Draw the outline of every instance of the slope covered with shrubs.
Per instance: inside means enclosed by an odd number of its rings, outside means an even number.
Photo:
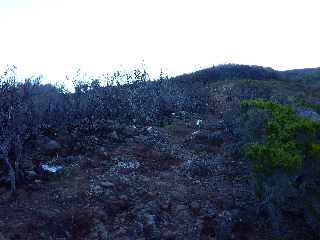
[[[112,220],[99,220],[93,215],[89,226],[94,230],[98,226],[116,236],[121,221],[135,221],[138,227],[131,229],[134,236],[146,235],[146,239],[156,239],[166,235],[168,239],[182,239],[190,231],[189,239],[207,239],[211,238],[226,239],[234,235],[247,239],[253,236],[268,239],[285,236],[289,239],[317,239],[320,208],[319,188],[320,128],[319,103],[317,69],[304,71],[279,72],[269,68],[254,66],[227,64],[171,78],[161,76],[157,81],[150,81],[145,70],[137,70],[130,74],[115,74],[110,77],[107,84],[102,85],[99,79],[85,82],[74,78],[74,93],[62,87],[42,84],[40,77],[17,81],[14,67],[7,69],[0,77],[0,200],[4,189],[19,197],[19,190],[46,188],[46,181],[53,184],[71,182],[66,188],[72,193],[75,189],[69,187],[82,181],[78,188],[80,197],[70,197],[68,191],[61,197],[95,209],[104,209]],[[80,215],[72,228],[65,230],[71,232],[71,236],[86,236],[87,232],[76,232],[78,224],[83,227]],[[56,179],[44,174],[43,168],[58,171],[64,167],[64,173]],[[169,219],[179,227],[179,232],[162,233],[159,229],[167,229]],[[145,188],[156,189],[161,198],[151,191],[139,194]],[[63,218],[67,223],[74,218],[73,214]],[[28,195],[25,200],[32,205],[34,199]],[[126,84],[116,84],[125,77]],[[141,207],[138,201],[143,201],[146,207]],[[150,179],[150,186],[146,182],[144,178]],[[115,180],[120,186],[109,182]],[[130,183],[123,183],[127,177]]]

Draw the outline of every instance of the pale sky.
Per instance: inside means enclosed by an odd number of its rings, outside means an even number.
[[[0,0],[0,65],[13,64],[17,66],[21,74],[43,73],[50,81],[63,80],[65,75],[79,68],[89,73],[111,72],[120,68],[139,66],[143,60],[151,72],[158,73],[162,67],[170,76],[193,71],[200,68],[225,63],[235,63],[268,66],[277,69],[288,69],[320,66],[320,0],[314,0],[164,0],[24,0]]]

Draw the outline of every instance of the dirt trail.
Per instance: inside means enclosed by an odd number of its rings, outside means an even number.
[[[253,225],[248,223],[244,213],[255,203],[254,195],[250,183],[250,172],[246,163],[233,158],[225,150],[234,143],[226,132],[221,131],[223,142],[217,145],[206,143],[193,142],[192,138],[196,129],[187,127],[178,134],[170,132],[167,128],[149,128],[142,134],[137,135],[114,147],[81,157],[79,164],[72,168],[71,172],[53,176],[48,179],[39,179],[19,188],[16,199],[6,199],[6,194],[1,194],[0,211],[0,239],[141,239],[258,239]],[[219,131],[211,128],[210,132]]]

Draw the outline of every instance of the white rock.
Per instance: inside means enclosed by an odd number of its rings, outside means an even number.
[[[199,129],[198,131],[193,132],[192,135],[193,136],[194,136],[200,133]]]
[[[41,167],[43,170],[48,172],[55,173],[63,169],[63,167],[58,165],[54,165],[42,164]]]
[[[197,120],[196,125],[199,126],[203,123],[203,120]]]

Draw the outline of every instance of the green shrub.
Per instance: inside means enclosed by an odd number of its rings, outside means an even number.
[[[265,125],[266,139],[263,143],[254,143],[248,146],[245,152],[247,157],[254,161],[256,170],[267,174],[271,174],[278,170],[284,170],[288,172],[302,167],[305,159],[312,156],[320,156],[320,146],[317,135],[320,129],[320,124],[309,119],[298,116],[291,106],[283,105],[269,101],[263,100],[242,100],[241,105],[244,115],[249,109],[256,108],[271,112],[271,116]]]

